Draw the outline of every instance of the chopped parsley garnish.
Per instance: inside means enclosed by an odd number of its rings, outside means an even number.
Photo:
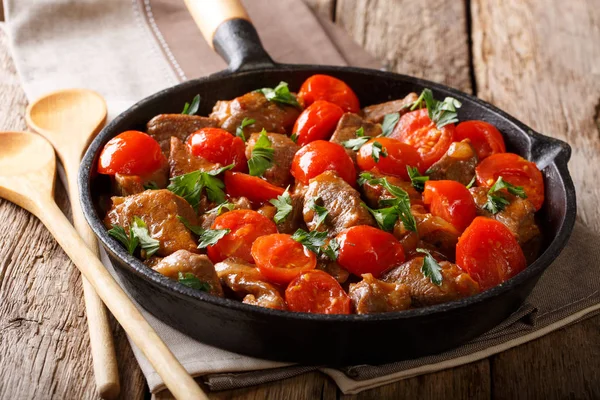
[[[308,232],[302,229],[298,229],[292,236],[292,239],[300,243],[309,250],[319,255],[321,251],[321,246],[325,245],[327,237],[327,231],[314,231]]]
[[[319,228],[319,227],[325,220],[329,212],[326,208],[317,204],[317,201],[320,201],[320,198],[311,198],[308,203],[308,207],[314,211],[315,211],[316,215],[317,215],[315,229]]]
[[[141,218],[134,216],[131,223],[129,235],[127,235],[124,228],[115,224],[107,233],[121,242],[126,248],[130,254],[133,254],[138,246],[139,245],[141,249],[141,254],[143,258],[149,258],[159,250],[160,242],[150,236],[147,226]]]
[[[462,103],[451,97],[447,97],[442,101],[435,100],[432,91],[426,87],[422,92],[418,99],[413,103],[410,109],[411,111],[417,109],[422,108],[424,104],[428,111],[428,115],[431,121],[435,123],[438,129],[440,129],[449,124],[458,122],[457,109],[461,107]]]
[[[211,291],[211,285],[207,282],[202,281],[197,277],[194,274],[186,272],[187,273],[178,272],[178,282],[182,284],[191,288],[207,292]]]
[[[400,114],[398,113],[391,113],[385,115],[382,124],[382,132],[381,136],[387,137],[388,136],[393,132],[393,130],[400,118]]]
[[[380,228],[386,231],[393,231],[395,224],[399,217],[398,211],[395,207],[391,207],[376,209],[369,208],[365,203],[361,204],[371,213]]]
[[[526,200],[527,196],[523,188],[524,187],[513,185],[503,180],[502,176],[499,176],[497,180],[488,191],[487,197],[487,201],[484,205],[483,208],[493,214],[496,214],[504,209],[511,203],[499,193],[500,190],[506,189],[510,193]]]
[[[425,183],[429,180],[429,176],[427,176],[421,175],[416,167],[412,167],[407,165],[407,171],[411,181],[412,186],[419,192],[423,192]]]
[[[123,244],[129,253],[133,255],[139,243],[138,239],[133,235],[133,231],[131,229],[128,235],[122,226],[117,225],[113,225],[109,231],[108,229],[108,234],[116,239]]]
[[[300,109],[302,108],[298,102],[296,98],[290,91],[287,83],[282,81],[274,88],[262,88],[255,91],[262,93],[265,97],[269,101],[292,106]]]
[[[293,133],[290,137],[291,140],[295,143],[297,143],[298,137],[296,133]]]
[[[357,137],[353,139],[350,139],[346,141],[342,142],[343,146],[350,149],[354,151],[358,151],[370,138],[369,136],[365,136],[364,133],[364,127],[359,127],[361,128],[357,129],[355,133]]]
[[[251,119],[244,117],[241,123],[236,129],[236,136],[241,138],[244,142],[246,142],[246,138],[244,132],[244,128],[255,123],[255,119]]]
[[[276,198],[278,199],[272,199],[269,201],[272,205],[276,207],[277,211],[273,219],[274,219],[275,223],[280,223],[284,221],[293,210],[291,197],[288,191],[289,187],[287,187],[285,192],[281,195]]]
[[[223,182],[216,176],[234,167],[235,163],[212,171],[205,172],[201,171],[196,171],[171,178],[171,182],[166,189],[183,198],[196,210],[200,201],[201,192],[204,188],[209,200],[219,204],[225,202],[225,193],[223,192],[224,186]]]
[[[191,103],[191,104],[186,102],[183,109],[182,114],[192,115],[196,115],[197,111],[198,113],[201,98],[199,94],[197,94],[193,99]]]
[[[148,182],[143,184],[144,189],[147,190],[158,190],[158,186],[156,182],[154,181],[150,181]]]
[[[230,232],[230,229],[204,229],[203,227],[191,224],[188,220],[181,216],[176,217],[191,231],[199,237],[199,242],[198,249],[206,248],[208,246],[216,244],[223,237]]]
[[[387,150],[384,148],[380,142],[376,141],[372,143],[372,157],[376,163],[378,163],[380,159],[380,157],[384,157],[384,158],[388,156]]]
[[[262,176],[266,170],[270,168],[273,165],[274,151],[271,140],[269,138],[265,129],[263,129],[251,152],[251,158],[248,160],[249,174],[253,176]]]
[[[335,238],[331,239],[329,243],[321,248],[322,251],[330,260],[335,261],[337,260],[339,253],[339,244]]]
[[[224,208],[230,211],[231,211],[235,209],[236,205],[232,203],[226,201],[207,211],[205,212],[208,213],[216,213],[217,216],[221,214]]]
[[[417,248],[416,251],[420,253],[425,254],[423,264],[421,270],[424,276],[430,279],[432,283],[438,286],[441,286],[443,278],[441,271],[442,269],[438,263],[428,250],[421,248]]]
[[[473,176],[473,177],[470,181],[466,186],[467,189],[470,189],[474,184],[476,180],[476,176]]]

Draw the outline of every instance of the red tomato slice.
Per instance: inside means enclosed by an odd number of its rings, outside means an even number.
[[[225,171],[224,181],[226,192],[231,198],[246,197],[253,203],[259,205],[277,197],[285,192],[283,188],[273,185],[266,181],[257,177],[238,172]]]
[[[161,150],[159,143],[153,138],[145,133],[137,131],[126,131],[116,136],[107,142],[100,155],[98,163],[98,171],[100,174],[115,175],[116,173],[128,175],[144,175],[149,174],[155,171],[167,162],[167,161]]]
[[[187,140],[187,144],[193,155],[203,158],[213,163],[217,163],[226,166],[235,163],[233,171],[247,172],[247,160],[245,154],[245,145],[242,139],[231,134],[223,129],[217,128],[203,128],[190,135]]]
[[[438,181],[426,181],[423,196],[424,203],[429,205],[430,211],[433,215],[442,218],[452,224],[455,228],[461,232],[466,229],[476,216],[476,205],[472,196],[467,188],[457,181],[447,180],[442,180]]]
[[[407,166],[419,167],[421,160],[418,152],[411,146],[391,138],[382,137],[380,138],[372,139],[360,148],[357,157],[357,164],[361,170],[366,171],[376,168],[382,173],[397,176],[405,180],[409,179],[407,170]],[[374,142],[380,143],[387,154],[385,157],[380,154],[379,161],[375,161],[372,155]]]
[[[419,172],[423,173],[446,153],[449,147],[454,140],[454,134],[455,128],[454,124],[445,125],[440,131],[430,119],[428,115],[427,109],[420,109],[403,115],[389,137],[399,140],[416,148],[420,155],[422,160]]]
[[[351,310],[351,301],[349,297],[337,281],[330,275],[320,270],[313,270],[301,274],[291,281],[285,292],[285,298],[289,310],[298,312],[302,312],[324,314],[350,314]]]
[[[459,123],[456,127],[455,134],[455,141],[461,141],[468,138],[476,151],[480,162],[481,161],[493,154],[502,153],[506,153],[506,147],[502,135],[495,126],[484,121],[474,120]]]
[[[346,229],[336,236],[340,247],[337,261],[343,268],[357,276],[370,272],[373,276],[378,277],[387,270],[401,264],[405,261],[404,249],[400,243],[392,234],[370,226],[357,226]]]
[[[324,100],[336,104],[344,110],[348,112],[358,113],[360,110],[360,104],[358,98],[351,88],[344,82],[336,78],[326,75],[318,74],[310,77],[302,84],[298,96],[303,99],[305,106],[308,106],[319,100]]]
[[[456,263],[479,283],[481,289],[486,290],[502,283],[522,271],[526,268],[526,260],[522,250],[514,236],[506,226],[498,221],[483,217],[477,217],[460,237],[456,249]]]
[[[252,245],[257,238],[261,236],[277,233],[277,228],[273,221],[253,210],[233,210],[218,216],[213,223],[210,229],[230,229],[230,232],[223,237],[214,245],[207,247],[207,255],[213,263],[219,262],[230,257],[237,257],[252,263],[254,262],[251,252]]]
[[[255,240],[251,252],[252,256],[258,269],[265,278],[270,281],[279,284],[287,284],[293,279],[301,273],[315,269],[317,260],[314,253],[307,249],[300,243],[292,239],[291,235],[283,234],[270,234],[272,235],[262,236]]]
[[[342,146],[338,144],[322,140],[318,140],[308,144],[303,147],[296,153],[292,162],[291,174],[303,184],[308,184],[309,180],[328,170],[333,170],[343,179],[352,186],[356,188],[356,172],[353,161],[348,155]]]
[[[328,140],[331,135],[334,131],[339,120],[344,112],[340,107],[335,104],[325,101],[317,100],[302,112],[296,121],[293,130],[294,135],[296,135],[296,141],[298,145],[303,146],[310,142],[317,140]]]
[[[522,186],[525,191],[528,200],[533,204],[537,212],[542,206],[544,201],[545,193],[543,176],[535,164],[513,153],[501,153],[492,155],[481,162],[476,168],[476,172],[477,182],[479,186],[490,187],[495,183],[499,176],[502,176],[505,181],[516,186]]]

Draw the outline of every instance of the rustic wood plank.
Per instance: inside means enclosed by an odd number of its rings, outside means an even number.
[[[324,17],[332,21],[334,21],[335,10],[335,6],[336,0],[304,0],[307,4],[315,13]]]
[[[9,202],[0,199],[0,398],[36,399],[41,398],[96,398],[95,385],[91,361],[80,277],[78,272],[42,224],[32,215]],[[26,130],[24,118],[27,103],[9,53],[7,39],[4,31],[0,29],[0,130]],[[121,329],[116,329],[117,338],[116,342],[119,359],[122,387],[122,398],[141,399],[144,395],[143,378]],[[63,211],[69,212],[67,195],[62,185],[57,184],[56,199]]]

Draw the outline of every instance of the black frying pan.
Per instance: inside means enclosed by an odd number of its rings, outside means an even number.
[[[126,288],[141,305],[164,322],[205,343],[235,352],[267,359],[336,365],[360,363],[379,363],[412,358],[443,351],[460,345],[491,329],[519,308],[545,270],[565,247],[575,221],[576,211],[575,191],[567,166],[571,151],[566,143],[534,132],[525,125],[495,107],[474,97],[443,85],[399,74],[356,68],[309,65],[286,65],[275,63],[263,49],[256,31],[235,0],[217,12],[206,9],[202,15],[192,12],[205,36],[213,39],[214,48],[229,64],[228,70],[203,78],[183,83],[155,94],[137,103],[110,123],[91,144],[81,165],[79,180],[83,210],[89,223],[108,253]],[[546,198],[539,221],[546,241],[542,255],[524,271],[503,284],[472,297],[440,305],[400,312],[370,315],[322,315],[286,312],[256,307],[232,300],[215,297],[179,284],[146,267],[107,234],[94,199],[108,190],[104,181],[93,173],[100,152],[106,142],[121,132],[132,129],[145,130],[145,124],[158,113],[179,113],[183,103],[198,94],[202,96],[201,115],[207,115],[217,100],[230,99],[258,88],[275,86],[281,81],[287,81],[295,92],[304,80],[315,73],[329,74],[343,80],[353,88],[364,106],[403,97],[410,92],[421,92],[423,88],[431,88],[438,99],[451,96],[464,103],[458,114],[461,120],[478,119],[490,122],[503,132],[509,150],[535,162],[542,170],[546,188]],[[224,1],[202,2],[203,7],[220,8]]]

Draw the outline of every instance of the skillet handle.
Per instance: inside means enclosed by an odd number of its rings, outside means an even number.
[[[228,63],[230,70],[237,71],[273,67],[275,63],[264,49],[257,33],[244,7],[239,0],[185,0],[186,5],[208,44]]]

